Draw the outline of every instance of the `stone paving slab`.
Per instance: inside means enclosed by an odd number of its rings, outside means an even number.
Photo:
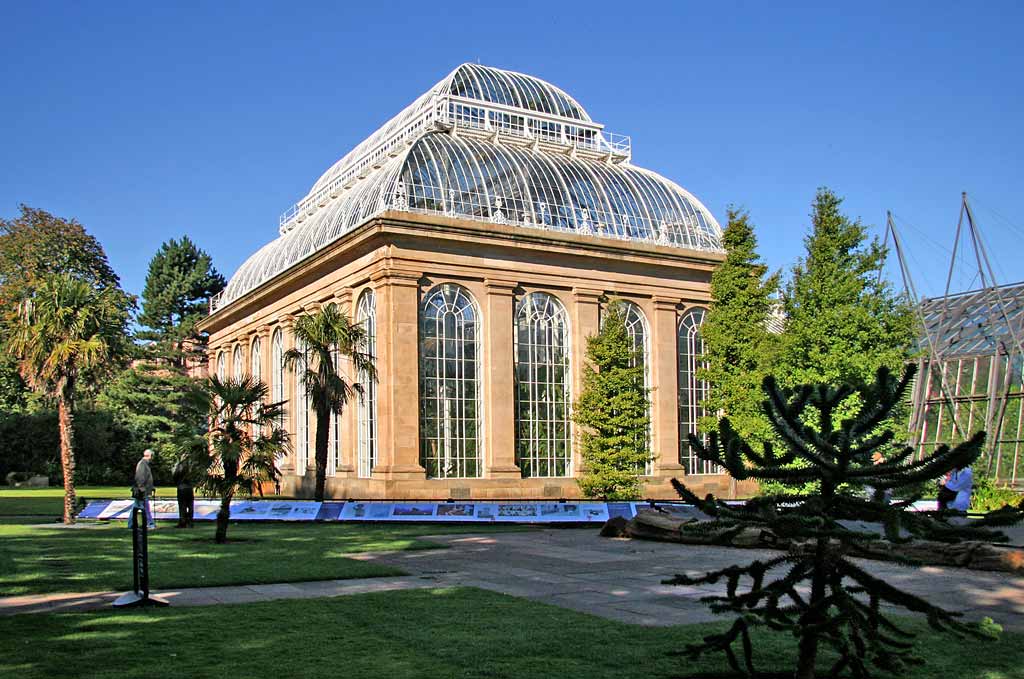
[[[447,550],[412,553],[392,553],[380,556],[381,561],[413,573],[445,572],[448,583],[478,587],[550,603],[620,621],[644,625],[665,625],[705,622],[716,618],[699,599],[706,596],[725,594],[724,583],[700,587],[663,585],[661,581],[679,572],[694,575],[735,564],[776,557],[779,552],[598,537],[596,531],[544,529],[536,531],[485,536],[436,536],[429,538],[449,545]],[[887,562],[861,560],[860,564],[876,576],[950,609],[967,611],[966,620],[990,616],[1008,628],[1024,630],[1024,576],[934,566],[915,568]]]
[[[446,549],[360,554],[352,557],[395,566],[412,575],[400,577],[186,589],[158,593],[177,607],[299,598],[311,598],[428,587],[470,586],[544,602],[622,622],[643,625],[669,625],[706,622],[717,619],[699,599],[725,593],[724,583],[699,587],[662,585],[662,580],[680,572],[693,575],[739,563],[778,556],[777,552],[632,540],[600,538],[595,530],[544,529],[535,531],[480,535],[443,535],[427,538],[446,545]],[[1024,630],[1024,576],[941,567],[912,568],[890,563],[863,560],[859,563],[878,577],[952,610],[965,611],[967,621],[990,616],[1008,629]],[[118,593],[86,593],[0,598],[0,614],[98,609],[108,607]]]

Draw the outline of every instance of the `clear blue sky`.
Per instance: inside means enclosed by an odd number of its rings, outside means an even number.
[[[565,88],[608,130],[633,135],[634,162],[662,173],[693,192],[723,221],[729,203],[749,208],[769,265],[786,268],[800,255],[815,187],[827,185],[846,197],[845,209],[880,231],[886,209],[893,209],[905,233],[919,287],[931,295],[942,291],[962,190],[971,195],[1002,282],[1024,280],[1022,202],[1024,93],[1023,5],[1018,2],[682,3],[517,2],[513,3],[216,3],[12,2],[0,3],[0,154],[0,216],[14,217],[21,202],[79,220],[100,239],[128,291],[141,292],[148,261],[163,240],[186,233],[211,253],[220,271],[228,277],[250,253],[277,235],[278,215],[302,196],[329,165],[458,64],[467,60],[527,72]],[[964,266],[953,285],[969,286],[974,272]]]

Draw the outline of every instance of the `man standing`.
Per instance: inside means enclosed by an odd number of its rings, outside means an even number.
[[[149,502],[150,498],[155,490],[152,471],[150,465],[154,452],[150,449],[146,449],[136,466],[133,490],[133,497],[138,501],[142,501],[145,512],[148,528],[152,530],[156,528]],[[134,517],[134,510],[130,516]]]
[[[189,528],[193,526],[194,504],[194,493],[191,466],[183,456],[176,464],[173,471],[173,481],[176,485],[179,521],[176,527],[183,528]]]

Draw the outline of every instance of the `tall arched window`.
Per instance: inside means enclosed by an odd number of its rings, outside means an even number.
[[[571,476],[571,456],[569,410],[571,401],[569,378],[569,338],[567,314],[564,307],[555,296],[541,292],[525,295],[517,304],[515,327],[516,458],[524,477],[556,477]]]
[[[276,328],[272,336],[271,348],[272,376],[271,374],[272,385],[272,400],[277,403],[285,401],[284,391],[285,373],[283,359],[284,350],[283,341],[283,333],[281,328]]]
[[[295,439],[294,444],[296,455],[296,474],[301,476],[305,474],[308,465],[309,439],[308,433],[309,429],[309,404],[304,381],[307,365],[307,352],[304,343],[296,339],[296,349],[302,353],[304,358],[298,362],[294,370],[295,424]]]
[[[482,476],[482,458],[480,384],[481,372],[478,307],[468,291],[458,285],[447,283],[433,288],[422,301],[420,317],[420,370],[421,420],[420,427],[421,461],[429,478],[454,478],[477,477]]]
[[[357,377],[358,382],[364,389],[358,404],[358,452],[357,473],[360,478],[369,478],[377,460],[377,407],[376,380],[366,372],[361,372]],[[376,351],[376,331],[375,294],[372,289],[367,289],[361,294],[357,306],[357,322],[361,324],[366,334],[366,342],[363,350],[371,362],[375,365]]]
[[[254,380],[262,380],[261,355],[261,341],[259,337],[256,337],[253,341],[250,348],[250,374]]]
[[[642,309],[636,304],[630,301],[621,301],[626,329],[633,343],[634,347],[638,352],[644,369],[644,388],[651,389],[650,346],[648,324]],[[653,475],[653,459],[649,459],[644,468],[644,475]],[[647,438],[648,448],[651,438],[651,432],[649,423]],[[650,406],[648,402],[648,417],[650,418]]]
[[[341,418],[337,412],[332,411],[329,420],[328,452],[326,474],[331,476],[335,475],[340,464],[340,449],[341,445],[340,434]],[[340,353],[336,350],[332,350],[331,354],[331,358],[335,371],[340,374],[341,368],[341,360]]]
[[[226,354],[222,351],[218,353],[216,367],[216,374],[219,380],[222,382],[226,379],[227,374],[226,369]]]
[[[242,350],[240,345],[235,345],[232,355],[232,376],[235,381],[240,381],[243,377],[244,373],[243,358]]]
[[[680,449],[680,463],[684,465],[687,475],[720,473],[718,467],[712,463],[702,460],[695,455],[688,444],[688,434],[698,434],[698,421],[705,414],[701,404],[708,395],[708,383],[697,378],[697,371],[705,365],[703,360],[704,346],[699,332],[707,311],[702,308],[695,308],[687,311],[681,318],[678,325],[677,341],[678,359],[678,410]]]

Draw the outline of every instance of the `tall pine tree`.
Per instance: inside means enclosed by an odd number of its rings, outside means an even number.
[[[720,414],[728,416],[735,430],[747,441],[766,442],[771,436],[770,425],[761,408],[763,397],[761,383],[770,370],[777,351],[779,338],[768,331],[767,320],[772,311],[773,297],[778,287],[778,274],[767,276],[767,268],[757,255],[757,240],[747,212],[729,208],[728,223],[723,233],[723,244],[726,250],[726,259],[713,275],[711,282],[711,301],[707,315],[701,328],[705,366],[697,375],[709,384],[709,394],[702,404],[707,415],[699,422],[700,431],[715,431]]]
[[[584,468],[578,482],[585,497],[602,497],[609,500],[639,499],[642,489],[641,474],[650,458],[649,445],[650,408],[642,352],[635,347],[626,329],[624,312],[620,303],[611,302],[599,332],[587,339],[587,365],[581,394],[574,407],[573,421],[580,426]]]
[[[144,329],[136,334],[140,339],[154,341],[162,353],[177,365],[183,364],[182,352],[202,350],[202,346],[189,346],[197,343],[202,345],[202,339],[195,330],[196,323],[208,313],[208,299],[225,288],[225,280],[216,270],[209,255],[194,244],[186,235],[180,241],[173,239],[163,243],[150,262],[143,293],[142,312],[137,320]]]
[[[876,238],[869,239],[864,226],[858,221],[852,221],[840,212],[841,198],[825,187],[817,192],[812,208],[812,232],[805,238],[806,256],[795,265],[783,300],[787,318],[783,344],[775,374],[784,387],[807,383],[869,383],[880,366],[897,372],[901,369],[915,336],[912,309],[906,300],[896,294],[890,285],[879,273],[886,251]]]

